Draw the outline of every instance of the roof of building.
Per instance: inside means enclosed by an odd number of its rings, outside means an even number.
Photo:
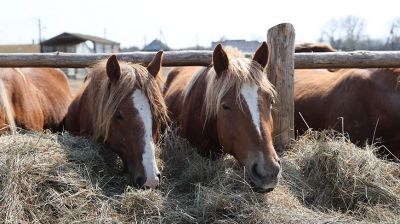
[[[75,33],[71,33],[65,32],[63,33],[58,35],[45,41],[40,42],[43,45],[48,45],[69,44],[76,44],[87,41],[92,41],[97,43],[106,44],[120,44],[117,42],[113,41],[103,38],[95,36],[83,34]]]
[[[16,45],[0,45],[0,53],[39,53],[40,51],[40,47],[39,45],[27,44],[23,44],[19,45],[15,44]]]
[[[158,39],[153,40],[150,44],[146,45],[143,49],[143,51],[157,51],[161,50],[168,51],[172,49],[169,47],[164,43]]]
[[[229,46],[234,47],[238,49],[243,52],[253,52],[260,46],[261,42],[255,40],[251,41],[248,41],[243,39],[240,39],[236,40],[224,40],[213,42],[212,41],[211,47],[214,48],[215,48],[216,45],[220,43],[223,45],[221,46]]]

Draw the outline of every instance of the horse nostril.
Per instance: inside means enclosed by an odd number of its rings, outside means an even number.
[[[161,173],[157,173],[157,178],[158,176],[159,181],[161,181]]]
[[[145,178],[143,177],[137,177],[135,180],[135,184],[139,187],[143,187],[143,186],[145,182]]]
[[[277,161],[280,167],[282,166],[281,161],[278,157]]]
[[[252,166],[251,171],[253,175],[259,179],[262,179],[263,178],[262,175],[259,174],[257,170],[257,168],[258,164],[256,163],[255,162]]]

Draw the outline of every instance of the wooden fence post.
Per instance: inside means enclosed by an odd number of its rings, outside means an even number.
[[[288,147],[292,139],[294,139],[294,65],[294,53],[295,31],[293,25],[288,23],[284,23],[273,27],[268,30],[267,39],[269,50],[269,63],[266,70],[269,79],[276,89],[278,94],[275,105],[273,107],[277,110],[273,113],[274,125],[274,144],[279,152],[281,150]]]

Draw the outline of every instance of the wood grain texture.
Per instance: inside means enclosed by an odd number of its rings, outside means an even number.
[[[22,53],[18,54],[0,54],[0,67],[46,67],[69,68],[82,68],[91,66],[100,60],[110,57],[113,54],[86,54],[64,53],[57,52],[55,53],[44,53],[26,54]],[[163,62],[163,66],[207,66],[211,63],[212,53],[211,51],[169,51],[164,53]],[[116,53],[118,60],[139,63],[148,64],[154,56],[156,52],[133,52],[131,53]]]
[[[400,67],[400,51],[356,51],[352,52],[338,52],[316,53],[295,53],[295,69],[302,69],[337,68],[385,68]]]
[[[273,27],[268,30],[267,39],[269,50],[269,63],[266,70],[270,81],[275,87],[278,94],[275,106],[276,111],[273,111],[274,127],[274,144],[279,151],[289,146],[292,139],[294,139],[294,76],[294,55],[295,31],[293,26],[287,23],[283,23]]]
[[[383,68],[400,67],[400,51],[357,51],[353,52],[339,52],[317,53],[295,53],[294,55],[296,69],[342,68]],[[54,53],[6,53],[0,54],[0,67],[45,67],[68,68],[80,68],[89,67],[99,60],[108,58],[111,54],[81,54],[56,52]],[[164,52],[163,66],[206,66],[211,63],[212,51],[172,51]],[[118,60],[147,64],[155,54],[155,52],[131,52],[129,53],[116,53]],[[251,54],[245,54],[246,57],[251,57]]]

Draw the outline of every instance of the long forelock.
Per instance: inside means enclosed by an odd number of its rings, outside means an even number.
[[[110,127],[113,117],[116,112],[118,107],[124,99],[133,93],[134,89],[141,89],[148,99],[150,104],[153,120],[158,123],[166,124],[168,120],[167,111],[165,103],[158,85],[156,81],[149,73],[146,68],[138,64],[120,62],[121,75],[117,83],[112,83],[110,82],[105,71],[105,61],[102,61],[95,66],[89,73],[90,83],[87,88],[89,92],[89,98],[93,117],[92,128],[92,136],[93,140],[98,141],[101,139],[104,143],[108,139]]]
[[[217,75],[214,69],[210,69],[206,79],[207,84],[204,104],[207,121],[208,120],[216,115],[221,106],[222,98],[226,95],[229,90],[234,89],[236,96],[236,101],[239,105],[239,108],[243,108],[240,98],[240,92],[244,84],[256,85],[260,91],[264,92],[273,99],[276,97],[276,92],[272,84],[268,81],[267,76],[263,71],[263,68],[256,62],[250,59],[244,58],[231,58],[228,69],[218,76]]]

